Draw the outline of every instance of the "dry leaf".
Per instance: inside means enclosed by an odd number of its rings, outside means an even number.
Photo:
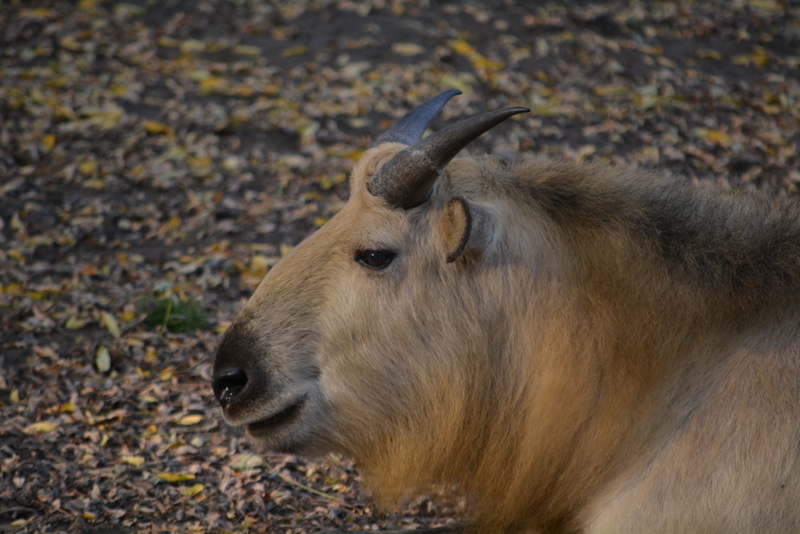
[[[122,462],[138,467],[142,466],[145,462],[145,458],[140,456],[123,456],[120,458]]]
[[[192,480],[195,478],[195,474],[185,473],[177,473],[163,472],[155,475],[155,477],[163,480],[170,483],[174,483]]]
[[[192,415],[187,415],[183,417],[178,420],[178,424],[181,425],[188,426],[196,424],[202,420],[203,416],[199,414],[190,414]]]
[[[38,434],[47,433],[52,431],[58,428],[60,424],[56,422],[36,422],[38,423],[33,423],[24,428],[23,431],[26,434]]]
[[[181,489],[181,494],[188,497],[196,496],[204,490],[204,485],[200,484],[195,484],[188,487],[182,490]]]
[[[120,337],[120,329],[118,324],[114,316],[107,312],[104,311],[100,312],[101,321],[114,338]]]
[[[417,44],[413,43],[406,43],[403,42],[399,43],[394,43],[391,47],[392,53],[403,56],[410,56],[422,54],[425,52],[425,48]]]
[[[111,364],[110,359],[110,355],[108,350],[106,346],[102,346],[98,348],[95,360],[97,370],[101,373],[109,372]]]

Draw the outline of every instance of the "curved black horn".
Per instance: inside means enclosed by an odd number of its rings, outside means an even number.
[[[444,92],[420,105],[409,112],[400,119],[377,139],[373,146],[388,142],[396,142],[408,145],[412,145],[418,142],[422,137],[430,121],[437,116],[448,101],[455,96],[463,93],[459,90],[451,90]]]
[[[428,198],[432,187],[444,167],[465,147],[484,133],[513,115],[531,111],[523,107],[512,107],[486,113],[458,122],[430,135],[423,140],[399,152],[373,175],[368,184],[368,189],[371,194],[385,198],[392,207],[407,209],[420,205]]]

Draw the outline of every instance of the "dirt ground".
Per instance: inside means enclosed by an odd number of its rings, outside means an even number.
[[[377,510],[359,484],[358,467],[346,458],[305,459],[254,451],[237,431],[225,427],[209,384],[210,366],[219,337],[268,269],[287,251],[333,215],[348,197],[346,176],[363,149],[406,110],[447,88],[462,89],[433,127],[476,113],[511,105],[529,106],[534,112],[503,124],[468,149],[524,158],[534,153],[639,166],[774,195],[796,195],[800,184],[800,2],[793,0],[487,2],[370,1],[144,0],[0,0],[0,532],[271,532],[285,534],[334,529],[362,531],[451,525],[464,514],[465,502],[442,495],[419,495],[397,509]],[[183,303],[204,315],[179,332],[177,312],[148,322],[146,316],[158,302]]]

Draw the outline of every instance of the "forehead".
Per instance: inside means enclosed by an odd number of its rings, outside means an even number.
[[[352,171],[350,180],[351,198],[356,197],[363,193],[370,196],[367,190],[367,182],[381,166],[394,156],[398,152],[406,147],[406,145],[395,143],[385,143],[378,146],[370,148],[359,160]]]
[[[356,247],[365,247],[378,244],[382,241],[387,245],[394,243],[398,244],[409,231],[407,214],[401,210],[390,208],[383,199],[372,195],[367,191],[365,186],[351,193],[351,197],[341,212],[320,230],[320,234],[329,226],[333,238],[342,243],[349,243]]]

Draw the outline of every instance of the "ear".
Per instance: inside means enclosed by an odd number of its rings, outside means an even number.
[[[468,242],[472,231],[472,218],[468,204],[463,198],[455,197],[448,201],[440,217],[439,227],[445,246],[446,256],[446,260],[449,264],[459,258],[466,248]]]

